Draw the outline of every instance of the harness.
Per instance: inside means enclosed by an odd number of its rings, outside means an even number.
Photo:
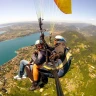
[[[60,63],[58,64],[56,64],[57,63],[59,63],[57,62],[59,61],[55,61],[55,62],[56,67],[55,66],[55,69],[53,65],[50,61],[47,65],[46,62],[43,64],[42,68],[49,70],[53,70],[57,69],[58,70],[63,68],[66,64],[71,63],[69,62],[72,58],[72,55],[70,51],[68,51],[70,50],[66,48],[64,51],[65,51],[63,57],[64,55],[64,61],[63,62],[59,62]]]

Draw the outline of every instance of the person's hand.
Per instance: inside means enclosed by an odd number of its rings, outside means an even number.
[[[38,50],[36,50],[32,53],[34,54],[38,54]]]
[[[28,62],[27,66],[28,66],[32,63]]]
[[[59,55],[55,53],[53,54],[48,58],[51,60],[55,60],[59,58]]]

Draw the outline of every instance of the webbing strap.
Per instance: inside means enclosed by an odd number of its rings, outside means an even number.
[[[67,51],[66,56],[63,62],[61,63],[57,66],[56,65],[56,69],[60,69],[64,67],[63,66],[71,59],[72,54],[69,52],[68,53]],[[55,68],[54,67],[49,65],[45,63],[43,64],[43,68],[44,68],[48,70],[55,70]]]

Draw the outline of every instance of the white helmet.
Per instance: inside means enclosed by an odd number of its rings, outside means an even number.
[[[41,41],[43,40],[36,40],[35,45],[40,44],[44,43]]]
[[[55,36],[55,39],[57,39],[62,42],[66,42],[65,38],[59,35]]]

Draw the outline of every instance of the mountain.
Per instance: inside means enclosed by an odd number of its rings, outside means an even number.
[[[80,30],[83,35],[84,33],[86,37],[86,34],[88,36],[92,36],[96,35],[96,26],[92,25],[82,28],[80,29],[82,30]]]
[[[60,78],[60,82],[65,96],[95,96],[96,92],[96,55],[96,41],[92,42],[89,41],[89,38],[85,37],[80,33],[76,31],[65,31],[60,35],[64,36],[67,41],[67,46],[69,46],[73,55],[73,57],[71,65],[68,71],[65,75],[64,77]],[[49,78],[48,84],[47,84],[41,89],[37,90],[33,92],[32,91],[28,91],[28,89],[31,85],[31,83],[28,78],[20,81],[13,80],[13,76],[17,74],[19,63],[20,60],[25,59],[30,60],[32,52],[33,52],[34,48],[33,46],[29,46],[29,47],[22,48],[19,50],[18,51],[18,55],[13,59],[8,62],[2,66],[0,66],[0,86],[1,90],[0,94],[2,94],[5,96],[57,96],[56,93],[55,84],[55,80],[51,78]],[[2,90],[2,86],[7,90],[7,93]],[[4,87],[3,84],[4,84],[4,80],[6,81]],[[94,40],[96,38],[95,36]],[[45,39],[48,40],[48,38]],[[5,80],[4,78],[5,76]]]
[[[0,37],[0,41],[8,40],[23,36],[29,35],[33,33],[34,32],[39,32],[39,27],[38,22],[22,22],[20,23],[13,23],[2,25],[1,24],[0,30],[0,34],[1,32]],[[54,22],[44,22],[43,25],[44,32],[45,30],[47,31],[51,31],[61,33],[59,32],[72,31],[77,31],[81,33],[85,36],[92,36],[96,35],[96,26],[90,24],[84,23],[73,23],[57,22],[52,23]]]

